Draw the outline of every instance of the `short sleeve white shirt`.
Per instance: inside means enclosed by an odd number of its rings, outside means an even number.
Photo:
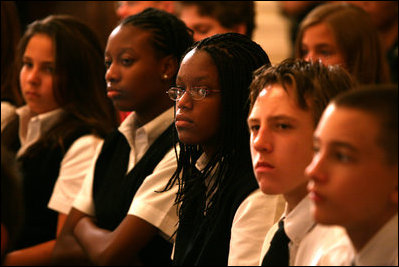
[[[162,190],[172,176],[177,166],[175,152],[173,147],[157,165],[151,175],[147,176],[133,198],[128,214],[136,216],[150,223],[162,231],[163,236],[168,238],[172,236],[177,226],[178,217],[176,208],[174,204],[175,197],[177,190],[177,185],[168,191],[161,193],[155,191]],[[149,147],[167,128],[173,122],[174,116],[173,108],[170,108],[159,116],[142,127],[138,128],[134,111],[127,117],[120,126],[119,130],[126,138],[131,149],[129,159],[128,172],[132,169],[145,153]],[[81,190],[73,204],[73,207],[87,214],[94,216],[94,205],[92,197],[92,188],[93,184],[95,163],[101,150],[101,146],[96,152],[96,156],[88,172]]]
[[[61,161],[59,175],[57,179],[51,196],[48,205],[50,209],[66,214],[68,213],[76,196],[80,189],[88,167],[90,163],[97,145],[101,142],[101,138],[94,135],[85,135],[74,141]],[[19,117],[19,137],[21,145],[17,155],[20,156],[32,145],[37,142],[41,135],[52,127],[60,118],[63,113],[63,109],[58,109],[42,114],[35,114],[30,110],[28,106],[24,106],[16,110]]]
[[[237,210],[232,224],[228,266],[254,266],[258,264],[263,242],[266,234],[275,222],[279,219],[283,212],[285,204],[285,201],[282,195],[265,195],[260,189],[256,189],[243,201]]]

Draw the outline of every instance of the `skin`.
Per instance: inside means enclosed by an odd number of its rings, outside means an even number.
[[[23,57],[23,65],[20,72],[20,79],[21,89],[25,100],[32,112],[39,114],[51,111],[60,107],[54,98],[53,79],[53,74],[55,65],[55,61],[54,57],[55,51],[52,40],[48,35],[42,34],[35,34],[29,41],[26,47]],[[14,251],[8,254],[3,265],[46,265],[50,264],[51,254],[55,244],[55,240],[51,240],[46,242],[30,247]],[[67,215],[59,212],[57,226],[57,237],[62,228]]]
[[[208,16],[201,16],[198,11],[198,7],[194,5],[191,5],[183,7],[180,14],[180,19],[184,21],[188,28],[190,28],[195,32],[193,37],[196,42],[210,36],[220,33],[235,32],[243,34],[247,33],[246,32],[246,27],[243,23],[232,28],[227,28],[221,25],[218,20],[212,17]]]
[[[107,68],[105,77],[107,84],[108,97],[112,100],[117,109],[124,111],[135,111],[140,125],[143,125],[159,115],[174,104],[165,93],[169,87],[173,76],[177,69],[177,61],[171,56],[159,57],[150,42],[150,38],[152,33],[130,25],[125,26],[115,28],[109,37],[105,52],[105,64]],[[166,73],[167,79],[162,78]]]
[[[345,58],[340,50],[337,42],[333,33],[326,23],[320,23],[309,27],[305,30],[303,36],[301,44],[302,54],[303,54],[302,58],[308,61],[314,60],[312,61],[320,60],[325,65],[335,65],[337,64],[345,67]]]
[[[55,66],[55,57],[54,59],[55,49],[52,40],[48,35],[42,34],[36,34],[29,40],[22,58],[23,65],[20,72],[20,83],[23,96],[30,109],[35,113],[39,114],[48,112],[58,108],[59,106],[54,97],[53,80],[53,74]]]
[[[146,9],[151,7],[159,9],[164,10],[172,14],[174,10],[174,6],[173,1],[118,1],[118,5],[116,10],[116,14],[122,19],[123,19],[131,15],[137,14],[138,13]]]
[[[261,190],[266,194],[283,194],[287,202],[289,211],[293,209],[307,194],[306,189],[307,179],[304,174],[304,169],[310,162],[312,158],[312,150],[313,120],[310,111],[306,111],[299,108],[293,96],[291,88],[286,92],[280,84],[272,84],[261,91],[254,105],[248,118],[248,124],[250,131],[250,145],[254,171]]]
[[[212,155],[216,146],[216,141],[219,130],[221,107],[221,93],[211,93],[201,100],[197,101],[193,100],[187,92],[182,97],[176,104],[176,121],[175,123],[180,141],[186,144],[197,144],[201,145],[207,155]],[[220,90],[218,75],[218,71],[211,58],[208,53],[201,51],[197,51],[194,49],[187,54],[182,61],[177,78],[177,86],[190,90],[191,87],[206,87],[212,90]]]
[[[120,110],[135,110],[139,126],[147,123],[173,105],[173,101],[170,100],[165,92],[170,87],[172,78],[177,70],[177,60],[172,56],[159,57],[149,41],[151,33],[150,33],[130,25],[122,27],[118,26],[109,37],[105,53],[105,63],[107,67],[106,76],[108,95]],[[61,264],[65,262],[84,265],[90,262],[99,265],[124,265],[128,263],[136,265],[142,265],[137,255],[158,232],[158,228],[134,215],[127,215],[114,231],[105,230],[96,226],[94,218],[72,207],[56,245],[53,255],[54,262]],[[163,78],[165,73],[169,78]]]
[[[358,252],[372,237],[392,216],[398,212],[398,164],[388,164],[383,149],[375,142],[379,136],[380,125],[378,121],[373,115],[354,109],[334,106],[330,104],[324,113],[314,134],[314,148],[315,152],[312,163],[305,170],[310,179],[308,186],[312,203],[312,213],[317,222],[327,224],[337,224],[345,227],[348,234]]]

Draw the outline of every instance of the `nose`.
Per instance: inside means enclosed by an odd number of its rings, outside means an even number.
[[[185,91],[181,98],[177,101],[177,107],[180,109],[192,109],[193,105],[193,101],[190,95],[187,91]]]
[[[114,83],[120,80],[120,77],[121,75],[118,69],[116,64],[115,63],[111,63],[107,70],[106,69],[105,78],[107,82],[112,82]]]
[[[37,85],[40,84],[41,79],[40,78],[40,71],[38,67],[34,67],[30,70],[29,71],[27,77],[27,81],[31,84]]]
[[[272,138],[271,134],[269,132],[266,127],[261,126],[257,134],[256,135],[252,134],[251,135],[252,145],[255,150],[259,152],[265,152],[269,153],[273,151]]]
[[[305,174],[309,179],[314,181],[319,182],[325,181],[327,176],[326,175],[324,160],[324,156],[319,153],[315,153],[313,157],[312,161],[305,169]]]

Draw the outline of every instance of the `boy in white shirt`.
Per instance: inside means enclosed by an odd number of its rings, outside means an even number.
[[[356,265],[398,265],[398,131],[398,86],[376,85],[346,93],[333,100],[325,111],[315,132],[313,145],[315,152],[312,163],[307,167],[306,172],[310,179],[308,186],[312,203],[312,214],[317,223],[330,224],[337,224],[344,227],[355,251],[355,257],[349,258],[349,264]]]

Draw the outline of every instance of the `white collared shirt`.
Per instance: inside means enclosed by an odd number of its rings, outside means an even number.
[[[287,214],[287,204],[282,218],[285,217],[284,222],[284,229],[287,235],[290,240],[289,245],[289,265],[292,266],[298,265],[296,263],[296,257],[299,246],[300,243],[307,233],[315,226],[315,222],[312,218],[310,211],[310,201],[308,197],[304,197],[292,211]],[[270,246],[270,243],[274,236],[274,235],[278,228],[278,223],[275,223],[270,229],[265,237],[262,249],[261,256],[258,260],[258,264],[261,265],[264,257]]]
[[[339,226],[330,226],[317,224],[303,239],[299,246],[295,262],[296,265],[305,266],[344,266],[351,265],[351,259],[353,258],[354,252],[350,239],[348,237],[344,228]]]
[[[133,198],[132,202],[127,215],[133,215],[141,218],[161,230],[165,238],[170,238],[176,229],[178,220],[176,208],[174,204],[175,196],[177,192],[177,186],[163,193],[158,193],[155,191],[164,189],[167,183],[175,171],[177,166],[175,152],[173,147],[157,165],[151,175],[147,176]],[[173,122],[174,116],[174,112],[172,107],[150,122],[139,128],[136,127],[136,122],[135,113],[133,112],[126,118],[120,126],[119,130],[126,138],[131,149],[129,157],[128,173],[141,158],[150,146],[167,128]],[[101,145],[98,149],[89,169],[81,190],[73,203],[73,207],[87,214],[94,216],[94,205],[92,197],[92,190],[94,175],[95,164],[102,147]]]
[[[356,266],[393,266],[398,265],[398,214],[396,213],[372,238],[361,250],[360,252],[356,254],[354,261]]]
[[[59,174],[57,179],[50,199],[47,207],[58,212],[66,214],[68,213],[76,196],[80,189],[88,167],[90,164],[96,148],[102,139],[94,135],[90,134],[81,137],[74,141],[61,161]],[[18,152],[17,156],[21,156],[30,146],[37,142],[41,135],[50,129],[61,118],[63,111],[61,108],[42,114],[35,114],[30,110],[28,106],[24,106],[16,110],[19,117],[19,138],[21,143],[21,147]]]
[[[285,201],[282,195],[265,195],[259,188],[254,191],[241,203],[236,212],[232,223],[228,263],[229,266],[253,266],[258,264],[264,237],[270,228],[280,217],[284,209]],[[208,162],[207,156],[203,153],[196,163],[196,169],[203,170]],[[213,182],[208,176],[205,182],[208,189],[211,187]]]

